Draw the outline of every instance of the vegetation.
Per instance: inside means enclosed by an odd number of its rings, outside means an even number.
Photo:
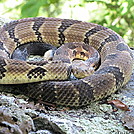
[[[69,0],[67,1],[63,0],[0,0],[0,8],[2,8],[1,15],[12,19],[16,19],[30,17],[42,16],[49,17],[56,17],[69,18],[87,21],[97,23],[110,28],[112,29],[121,35],[129,45],[129,46],[134,47],[134,0]],[[11,4],[11,1],[12,1],[12,3],[16,2],[16,4]]]

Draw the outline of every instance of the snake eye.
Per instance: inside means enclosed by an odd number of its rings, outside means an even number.
[[[80,53],[84,58],[85,54],[84,52],[80,52]]]

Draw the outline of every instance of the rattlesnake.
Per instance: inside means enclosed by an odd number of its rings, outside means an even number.
[[[114,92],[128,81],[131,75],[133,62],[131,51],[127,44],[125,42],[120,35],[110,29],[97,24],[68,19],[50,18],[36,17],[38,18],[27,18],[13,21],[4,25],[0,30],[0,84],[10,85],[17,84],[13,86],[20,89],[21,93],[29,96],[30,97],[43,100],[43,101],[59,105],[72,106],[81,106],[89,104],[92,101],[104,98]],[[58,80],[60,75],[61,78],[62,72],[65,72],[65,76],[69,74],[63,69],[63,65],[66,69],[66,63],[62,65],[62,61],[57,62],[52,62],[49,64],[45,62],[35,62],[33,63],[11,59],[14,50],[23,44],[31,43],[35,43],[37,45],[40,43],[51,44],[58,47],[66,43],[71,43],[78,42],[88,44],[95,48],[99,53],[101,57],[101,63],[99,67],[93,74],[82,79],[68,81],[62,80],[64,81]],[[55,79],[46,81],[48,77]],[[51,71],[47,76],[47,70]],[[47,65],[47,69],[42,68]],[[57,74],[52,71],[56,70]],[[27,83],[29,84],[22,84]]]

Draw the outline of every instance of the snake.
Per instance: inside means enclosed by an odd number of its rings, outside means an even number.
[[[132,73],[133,65],[133,57],[131,51],[129,47],[121,36],[109,28],[93,23],[86,22],[78,20],[68,19],[52,18],[38,17],[33,18],[26,18],[12,21],[3,25],[0,29],[0,85],[13,85],[19,88],[19,92],[24,94],[32,98],[37,99],[43,100],[45,102],[51,103],[57,105],[69,106],[74,107],[85,106],[95,101],[105,98],[115,92],[124,85],[128,82]],[[28,42],[34,44],[30,49],[37,50],[39,46],[42,46],[42,43],[46,44],[50,44],[58,48],[69,43],[72,44],[68,49],[75,50],[74,43],[86,44],[91,46],[99,52],[100,56],[100,64],[96,71],[91,75],[80,79],[72,80],[64,80],[64,77],[68,77],[69,71],[70,70],[67,62],[65,63],[61,60],[48,62],[44,61],[32,62],[24,61],[12,58],[13,52],[21,46],[25,46]],[[87,47],[80,46],[86,51]]]

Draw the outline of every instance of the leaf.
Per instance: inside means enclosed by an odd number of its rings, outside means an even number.
[[[112,100],[107,102],[110,104],[112,104],[118,108],[125,111],[130,111],[130,110],[127,105],[126,105],[122,102],[119,100]]]
[[[39,10],[42,5],[43,0],[30,0],[25,4],[23,5],[21,11],[21,16],[22,14],[21,18],[30,17],[36,17],[38,15],[39,11]]]

